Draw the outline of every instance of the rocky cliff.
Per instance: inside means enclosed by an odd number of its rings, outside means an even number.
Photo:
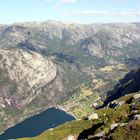
[[[140,89],[140,69],[135,69],[137,70],[134,70],[127,74],[124,78],[119,81],[119,83],[115,86],[114,90],[109,92],[108,94],[108,98],[105,100],[104,105],[106,105],[110,102],[127,94],[133,93],[138,91],[139,93]]]
[[[16,120],[17,121],[23,120],[23,118],[29,116],[33,113],[33,114],[37,113],[37,109],[42,110],[50,106],[54,106],[65,96],[66,96],[65,92],[65,88],[62,82],[63,81],[61,76],[57,74],[60,69],[57,65],[47,58],[42,57],[40,54],[27,50],[14,48],[9,49],[5,48],[6,49],[0,49],[0,111],[1,115],[0,116],[0,123],[1,123],[0,127],[1,131],[4,127],[6,128],[10,126],[15,124]],[[42,105],[46,106],[43,108],[39,109]],[[58,93],[55,92],[60,92]]]
[[[5,25],[0,25],[0,93],[0,102],[1,112],[0,123],[1,125],[0,132],[9,127],[34,114],[38,113],[47,108],[59,104],[63,108],[76,116],[76,117],[81,118],[92,111],[92,106],[101,105],[101,99],[104,100],[108,91],[131,69],[139,66],[140,38],[140,29],[138,23],[104,24],[92,24],[86,25],[69,23],[69,24],[56,21],[47,21],[45,22],[29,22],[21,24]]]
[[[36,44],[36,48],[41,45],[42,48],[46,48],[50,46],[49,41],[49,40],[53,40],[53,44],[55,39],[59,40],[67,45],[76,45],[78,49],[82,50],[84,54],[85,53],[90,54],[90,55],[98,58],[102,58],[109,61],[111,63],[113,60],[116,61],[118,57],[122,57],[122,58],[130,56],[134,56],[134,53],[138,55],[138,53],[139,47],[138,47],[140,40],[140,32],[139,25],[134,23],[130,24],[126,23],[127,24],[91,24],[87,25],[75,24],[66,24],[61,22],[51,21],[46,21],[48,22],[43,22],[39,23],[35,22],[31,22],[18,25],[12,25],[1,29],[1,44],[7,45],[8,46],[13,44],[16,45],[19,43],[24,42],[27,40],[31,40]],[[111,57],[112,61],[110,59],[110,61],[105,57]],[[41,43],[38,42],[41,41]]]

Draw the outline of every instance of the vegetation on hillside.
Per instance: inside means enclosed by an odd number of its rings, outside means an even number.
[[[104,108],[97,110],[96,110],[90,115],[80,120],[73,121],[68,123],[66,123],[53,129],[48,130],[36,137],[32,138],[22,138],[16,140],[65,140],[69,138],[69,137],[73,137],[73,140],[79,139],[79,140],[83,139],[88,140],[95,140],[99,139],[110,140],[131,140],[133,139],[138,140],[140,133],[140,94],[138,93],[132,93],[134,94],[127,95],[116,100],[108,104],[108,106]],[[94,117],[98,114],[98,118]]]

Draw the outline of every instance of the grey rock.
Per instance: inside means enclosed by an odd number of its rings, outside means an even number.
[[[114,123],[116,124],[111,124],[110,126],[110,130],[114,130],[115,128],[119,126],[119,123]]]
[[[100,132],[94,135],[94,138],[102,138],[105,134],[105,132],[103,131]]]
[[[116,100],[114,101],[113,101],[107,105],[111,108],[117,108],[121,106],[126,102],[124,101],[120,101],[120,102]]]
[[[138,115],[135,115],[131,118],[134,120],[140,120],[140,114],[136,114]]]
[[[135,99],[139,99],[140,98],[140,94],[136,94],[132,97]]]
[[[94,113],[88,116],[88,120],[92,120],[97,119],[99,118],[97,113]]]
[[[124,126],[128,123],[115,123],[110,125],[110,130],[114,130],[115,128]]]

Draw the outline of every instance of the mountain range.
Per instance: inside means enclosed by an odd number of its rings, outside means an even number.
[[[139,67],[139,62],[140,58],[139,54],[140,50],[140,23],[134,23],[94,24],[87,25],[68,23],[64,23],[57,21],[47,21],[45,22],[28,22],[19,24],[5,25],[0,25],[0,131],[1,133],[6,129],[31,116],[51,107],[58,107],[67,111],[76,117],[80,119],[93,111],[93,109],[103,104],[103,102],[108,103],[108,96],[114,99],[121,87],[122,81],[119,81],[130,71]],[[128,82],[125,87],[130,84],[135,84],[135,78],[129,78]],[[122,95],[123,95],[129,91],[130,85]],[[115,85],[117,85],[114,92],[113,88]],[[133,75],[134,71],[129,74]]]

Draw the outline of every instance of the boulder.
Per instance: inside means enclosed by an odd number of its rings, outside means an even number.
[[[109,102],[109,106],[108,104],[109,108],[117,108],[121,106],[126,102],[124,101],[120,101],[120,102],[116,100],[114,101],[110,103]]]
[[[88,116],[88,120],[92,120],[97,119],[99,118],[97,113],[94,113]]]
[[[140,120],[140,114],[136,114],[138,115],[134,115],[133,118],[132,116],[133,120]]]
[[[119,123],[114,123],[116,124],[111,124],[110,126],[110,130],[114,130],[117,126],[118,128]]]
[[[114,130],[116,127],[120,126],[121,127],[126,125],[128,123],[115,123],[110,125],[110,130]]]
[[[132,97],[135,99],[139,99],[140,98],[140,94],[136,94]]]
[[[120,123],[121,128],[122,127],[128,124],[126,123]]]
[[[104,137],[105,133],[106,132],[102,131],[94,135],[94,138],[100,138]]]
[[[75,135],[70,135],[64,139],[62,140],[77,140],[77,137],[79,136]]]

